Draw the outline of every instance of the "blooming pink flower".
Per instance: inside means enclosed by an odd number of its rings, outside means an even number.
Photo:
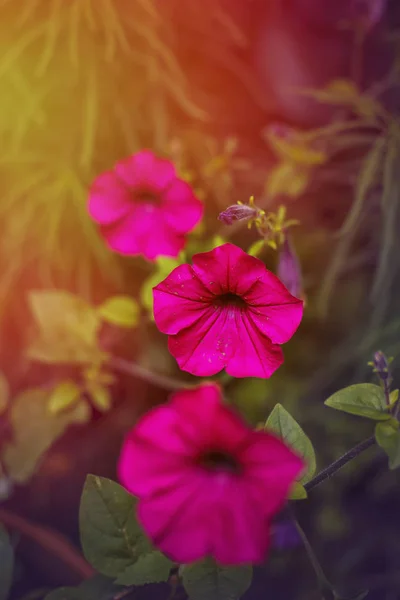
[[[185,245],[185,234],[192,230],[202,217],[203,210],[202,203],[197,199],[188,183],[178,178],[174,165],[170,161],[156,157],[151,151],[143,150],[117,163],[113,170],[103,173],[96,178],[91,187],[88,208],[92,219],[99,224],[101,232],[110,247],[123,255],[143,255],[152,261],[160,255],[176,257]]]
[[[279,439],[270,433],[252,430],[223,402],[218,386],[210,384],[176,393],[169,402],[148,412],[128,434],[123,446],[118,467],[120,480],[127,490],[138,498],[137,517],[143,528],[155,545],[170,558],[179,563],[188,563],[210,555],[223,564],[257,563],[263,561],[269,546],[271,520],[284,504],[291,486],[304,468],[303,461]]]
[[[210,251],[193,256],[193,266],[183,264],[174,269],[167,278],[153,289],[155,321],[160,331],[169,335],[169,350],[176,359],[180,368],[197,376],[209,376],[217,373],[225,367],[228,374],[237,377],[268,377],[283,363],[283,354],[280,346],[291,338],[299,325],[303,312],[303,302],[292,296],[276,276],[268,270],[260,260],[247,254],[237,246],[227,243]]]

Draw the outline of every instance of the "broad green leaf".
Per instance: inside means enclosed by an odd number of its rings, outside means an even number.
[[[109,388],[99,383],[93,382],[87,383],[86,389],[90,396],[93,404],[99,411],[103,412],[107,412],[111,407],[111,394]]]
[[[264,239],[260,239],[251,244],[247,251],[247,253],[251,256],[258,257],[261,253],[265,247],[265,243]]]
[[[13,432],[13,440],[5,445],[2,456],[7,471],[12,479],[19,483],[25,482],[32,476],[41,458],[55,440],[59,438],[70,424],[88,422],[90,414],[87,404],[83,402],[78,403],[69,410],[56,415],[51,414],[48,408],[51,391],[38,388],[26,390],[16,397],[11,404],[10,419]]]
[[[51,392],[48,404],[48,409],[51,414],[55,415],[60,413],[77,403],[81,395],[81,389],[71,380],[67,380],[59,383]]]
[[[299,480],[303,485],[311,479],[316,471],[316,459],[314,450],[311,442],[295,419],[286,410],[279,402],[274,408],[270,414],[265,425],[265,429],[274,432],[280,437],[301,456],[302,456],[307,464],[307,469],[305,473]]]
[[[97,308],[97,311],[102,320],[114,325],[121,327],[131,328],[137,326],[139,315],[139,307],[136,301],[128,296],[119,295],[108,299]]]
[[[6,378],[3,373],[0,372],[0,414],[2,414],[6,409],[8,405],[9,401],[9,387],[8,382]]]
[[[396,389],[392,391],[389,396],[390,402],[390,406],[393,407],[396,403],[399,397],[399,391],[400,390]]]
[[[134,585],[137,586],[153,583],[164,582],[168,581],[170,572],[173,565],[172,561],[158,551],[153,551],[138,558],[137,562],[127,567],[123,573],[116,579],[116,583],[121,585],[128,586]]]
[[[389,459],[389,468],[393,470],[400,466],[400,435],[399,424],[396,419],[392,419],[389,421],[381,422],[376,424],[375,431],[375,437],[378,444],[386,453]]]
[[[297,482],[295,482],[295,483],[292,487],[289,495],[289,499],[292,500],[302,500],[307,498],[307,492],[305,488],[301,483]]]
[[[88,474],[82,494],[79,517],[81,541],[84,554],[89,563],[99,572],[109,577],[117,578],[121,575],[138,560],[141,555],[149,553],[152,549],[151,545],[140,528],[136,520],[136,500],[119,485],[108,479]]]
[[[225,567],[218,565],[211,559],[206,559],[187,566],[182,570],[182,582],[190,600],[238,600],[247,590],[250,587],[252,579],[252,566],[239,566]]]
[[[376,385],[366,383],[352,385],[340,390],[327,399],[324,403],[329,407],[346,412],[350,414],[361,416],[375,420],[386,420],[391,418],[387,410],[385,398],[382,388]]]
[[[11,587],[13,578],[14,560],[14,554],[7,531],[0,525],[0,600],[7,600]]]
[[[94,362],[100,360],[102,353],[98,345],[97,337],[100,325],[100,318],[95,309],[80,298],[68,292],[55,290],[34,291],[29,294],[29,302],[38,330],[36,338],[30,344],[27,351],[28,358],[50,364],[59,363],[81,363]]]

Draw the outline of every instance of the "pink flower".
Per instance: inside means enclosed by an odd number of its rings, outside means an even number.
[[[284,504],[291,486],[304,468],[303,461],[279,439],[270,433],[252,430],[223,402],[218,386],[210,384],[176,393],[168,403],[150,410],[129,433],[124,443],[119,462],[119,478],[126,489],[138,498],[138,520],[154,544],[171,559],[179,563],[188,563],[210,555],[223,564],[259,563],[264,560],[270,543],[271,520]]]
[[[350,4],[350,9],[353,19],[362,23],[367,31],[371,29],[380,22],[387,9],[387,0],[352,0]]]
[[[291,239],[287,234],[280,250],[277,271],[277,275],[293,296],[301,298],[303,294],[302,277],[301,267]]]
[[[267,270],[260,260],[247,254],[237,246],[227,243],[211,251],[193,256],[193,266],[183,264],[174,269],[167,278],[153,289],[155,321],[160,331],[169,335],[169,350],[176,359],[180,368],[197,376],[209,376],[217,373],[225,367],[228,374],[237,377],[256,377],[267,378],[283,363],[283,354],[280,345],[288,341],[299,326],[303,312],[303,302],[292,296],[276,276]]]
[[[178,178],[175,168],[170,161],[156,157],[151,151],[143,150],[117,163],[113,170],[103,173],[96,178],[91,187],[88,208],[91,217],[100,227],[100,231],[111,249],[125,255],[143,255],[152,261],[161,255],[176,257],[185,245],[185,234],[192,230],[202,217],[203,210],[202,203],[197,199],[188,183]]]

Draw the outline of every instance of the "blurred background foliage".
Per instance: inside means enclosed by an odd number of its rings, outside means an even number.
[[[399,5],[389,1],[383,20],[359,39],[344,2],[331,17],[316,10],[313,1],[286,0],[269,4],[258,0],[164,0],[0,0],[0,79],[3,91],[0,103],[0,228],[0,379],[1,485],[0,521],[10,519],[11,510],[77,540],[77,506],[86,472],[113,477],[122,436],[143,410],[166,399],[167,391],[145,379],[141,368],[184,380],[168,353],[166,341],[152,323],[149,289],[174,266],[163,258],[154,265],[138,258],[126,259],[109,252],[86,213],[87,189],[94,177],[123,157],[146,147],[172,159],[206,204],[205,220],[192,235],[183,261],[228,239],[247,249],[258,239],[253,228],[221,225],[216,216],[229,205],[255,196],[257,205],[272,214],[285,204],[288,217],[301,223],[293,229],[293,242],[300,260],[307,303],[303,324],[285,349],[286,363],[270,380],[227,380],[227,394],[253,424],[263,420],[278,401],[300,422],[315,445],[320,468],[371,432],[369,423],[325,408],[322,400],[342,386],[374,378],[366,363],[377,348],[394,357],[393,376],[399,378],[400,285],[399,102]],[[371,599],[400,588],[395,562],[400,536],[392,530],[398,504],[398,473],[385,470],[385,459],[377,454],[360,458],[299,508],[322,559],[335,579],[371,588]],[[82,574],[73,561],[59,560],[49,574],[46,546],[20,528],[20,574],[14,597],[34,587],[74,583]],[[310,598],[308,568],[298,548],[276,552],[248,597],[263,597],[266,587],[283,598]],[[265,65],[266,43],[276,43],[274,59],[283,79]],[[269,247],[260,255],[269,269],[276,270],[278,253]],[[320,66],[314,68],[312,46],[317,38]],[[134,361],[140,369],[131,373],[121,360]],[[279,39],[288,52],[279,53]],[[297,572],[288,581],[287,568]],[[306,53],[296,55],[297,45]]]

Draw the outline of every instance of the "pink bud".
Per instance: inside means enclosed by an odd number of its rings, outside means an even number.
[[[281,248],[279,258],[277,270],[277,275],[282,282],[291,294],[297,298],[301,298],[303,293],[302,286],[302,277],[300,263],[290,240],[287,236]]]
[[[362,21],[368,30],[375,26],[382,18],[387,6],[387,0],[352,0],[351,7],[352,18],[358,21]]]
[[[257,217],[259,211],[256,207],[248,205],[242,204],[238,204],[227,207],[227,209],[219,214],[218,219],[227,225],[231,225],[235,221],[246,221],[253,218]]]

